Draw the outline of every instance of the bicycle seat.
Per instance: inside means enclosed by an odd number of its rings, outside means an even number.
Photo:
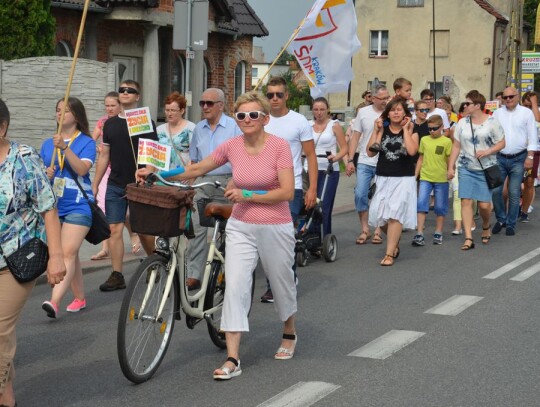
[[[212,202],[207,204],[204,211],[204,215],[208,217],[219,217],[224,219],[228,219],[232,212],[233,204],[224,204]]]

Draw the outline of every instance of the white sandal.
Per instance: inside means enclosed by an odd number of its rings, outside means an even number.
[[[285,332],[282,336],[283,339],[290,340],[294,341],[294,344],[292,348],[293,349],[289,348],[279,347],[274,356],[274,359],[279,360],[288,360],[293,358],[297,341],[297,335],[295,334],[285,334]]]
[[[233,363],[235,367],[232,369],[228,367],[225,366],[225,363],[223,366],[215,370],[220,370],[224,372],[223,374],[216,374],[214,370],[213,378],[216,380],[228,380],[234,377],[241,375],[242,371],[240,365],[240,361],[234,358],[228,356],[227,361]]]

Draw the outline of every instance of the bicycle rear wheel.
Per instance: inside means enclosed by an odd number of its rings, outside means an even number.
[[[134,383],[141,383],[150,379],[157,370],[165,355],[171,339],[175,321],[175,312],[178,308],[178,301],[179,297],[177,280],[173,284],[160,317],[156,320],[156,315],[163,296],[168,273],[168,261],[164,257],[154,254],[145,259],[139,266],[136,272],[130,281],[124,296],[118,322],[117,349],[120,366],[125,377]],[[154,269],[156,272],[153,289],[148,293],[150,275]],[[147,301],[142,314],[140,312],[141,306],[146,294],[148,294]]]
[[[219,261],[213,261],[211,267],[210,279],[205,297],[204,309],[207,310],[217,306],[222,307],[225,293],[225,272],[224,265]],[[226,349],[225,333],[220,330],[220,324],[222,313],[222,309],[220,308],[206,319],[210,337],[213,343],[218,347],[222,349]]]

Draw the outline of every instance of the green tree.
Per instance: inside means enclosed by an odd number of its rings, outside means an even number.
[[[312,97],[311,99],[310,91],[308,86],[300,88],[293,82],[294,75],[290,70],[280,76],[286,80],[289,96],[287,106],[292,110],[298,112],[300,105],[311,105]],[[266,93],[266,84],[263,88],[263,93]]]
[[[287,50],[284,50],[283,52],[278,59],[277,58],[276,64],[281,65],[287,65],[289,61],[290,61],[294,60],[294,56],[290,54]]]
[[[54,55],[54,38],[56,27],[55,21],[50,11],[50,0],[0,0],[0,59],[8,60],[39,56]]]

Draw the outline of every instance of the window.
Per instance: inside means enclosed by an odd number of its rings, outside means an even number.
[[[257,79],[258,77],[258,68],[253,67],[252,70],[252,77],[253,79]]]
[[[370,57],[382,57],[380,56],[386,57],[388,54],[388,31],[370,31]]]
[[[449,57],[449,40],[450,30],[435,30],[435,57]],[[430,35],[429,56],[433,58],[433,30],[431,30]]]
[[[382,85],[386,86],[386,81],[383,81],[377,80],[375,84],[375,81],[368,81],[367,88],[365,89],[372,90],[375,85]]]
[[[185,60],[183,56],[179,56],[176,58],[176,62],[173,68],[171,83],[171,88],[173,91],[177,91],[181,94],[185,94],[185,83],[186,85],[185,76]]]
[[[73,49],[70,43],[67,42],[62,40],[57,43],[55,49],[55,55],[58,56],[70,57],[73,56]]]
[[[424,5],[424,0],[398,0],[398,7],[423,7]]]
[[[234,89],[235,89],[234,96],[235,101],[239,96],[245,92],[246,71],[245,64],[245,63],[241,61],[237,65],[235,69],[235,74]]]

